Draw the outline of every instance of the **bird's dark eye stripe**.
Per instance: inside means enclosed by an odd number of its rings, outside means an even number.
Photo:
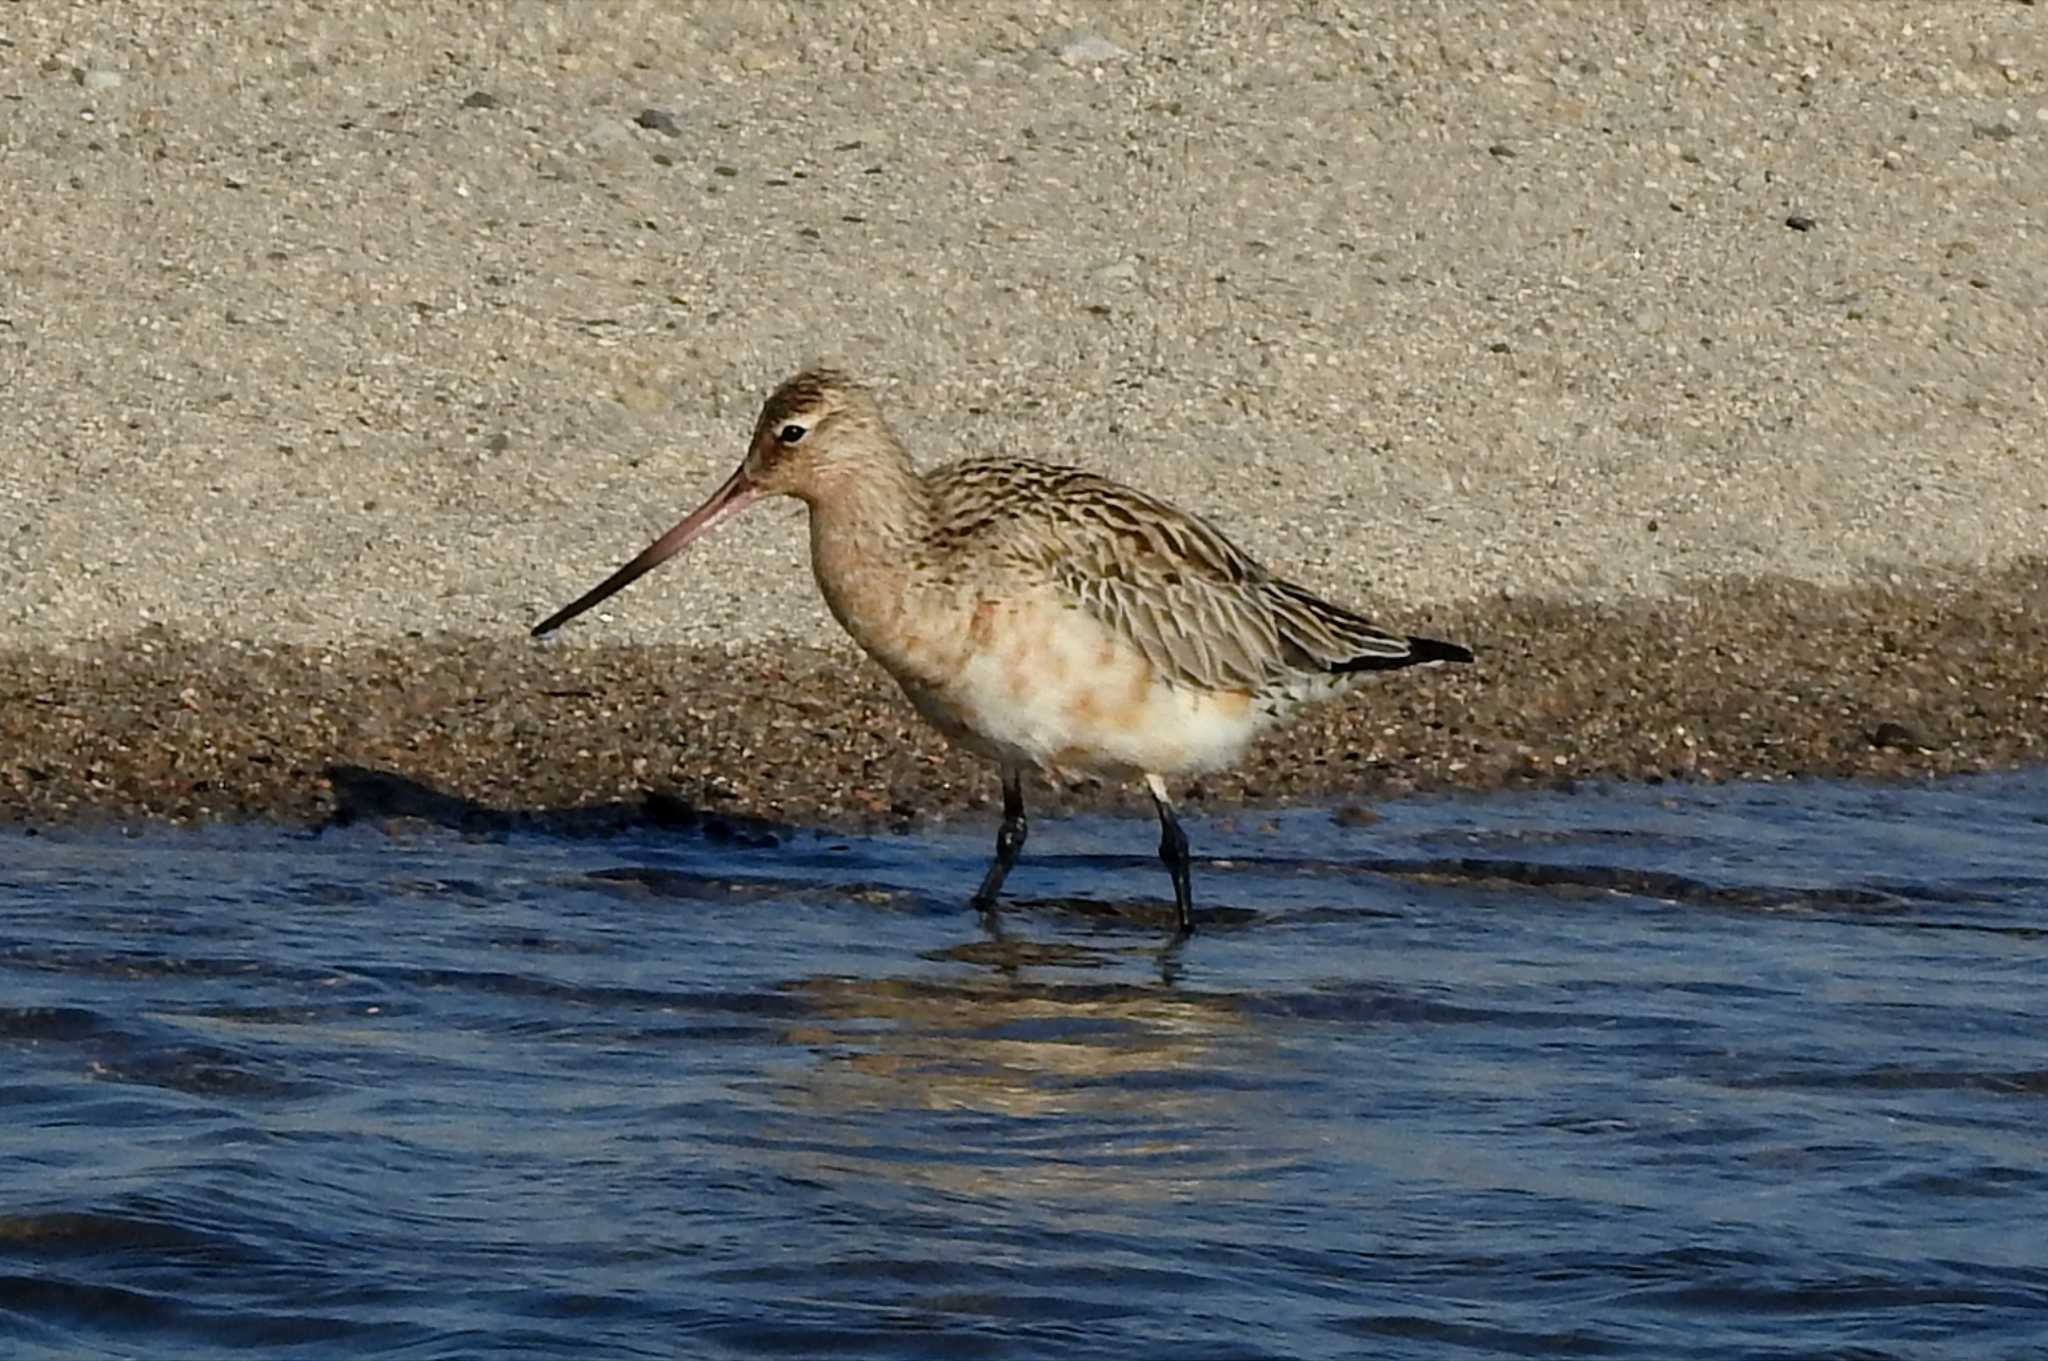
[[[780,442],[793,445],[801,440],[807,432],[806,427],[795,423],[789,423],[782,427],[778,434]]]

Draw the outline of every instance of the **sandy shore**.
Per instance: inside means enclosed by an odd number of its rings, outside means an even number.
[[[1393,625],[1472,641],[1482,667],[1390,682],[1301,726],[1209,798],[1369,797],[1410,782],[1953,770],[2041,757],[2048,533],[2048,42],[2039,8],[2017,3],[1632,4],[1299,6],[722,6],[373,3],[225,21],[222,6],[12,6],[0,18],[0,240],[0,817],[376,813],[432,789],[452,815],[607,803],[805,820],[903,820],[970,810],[989,781],[927,738],[814,600],[794,513],[759,513],[541,650],[522,631],[634,551],[730,469],[762,392],[800,363],[830,359],[870,377],[920,458],[1009,450],[1085,463],[1203,509],[1270,564]]]

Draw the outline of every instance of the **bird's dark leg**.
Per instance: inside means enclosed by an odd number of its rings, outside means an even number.
[[[985,912],[993,908],[998,893],[1008,873],[1016,862],[1027,839],[1028,829],[1022,794],[1022,768],[1007,765],[1002,768],[1003,819],[997,835],[994,858],[971,903],[976,909]]]
[[[1148,773],[1144,779],[1155,802],[1161,826],[1160,858],[1170,875],[1174,890],[1179,933],[1184,935],[1193,931],[1188,842],[1168,799],[1163,777]]]

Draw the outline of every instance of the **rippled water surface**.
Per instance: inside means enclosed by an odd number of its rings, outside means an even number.
[[[1402,801],[1359,828],[1317,812],[1189,820],[1207,929],[1167,951],[1150,822],[1039,822],[996,936],[960,905],[987,855],[986,827],[915,839],[810,838],[752,848],[651,832],[604,840],[259,830],[0,837],[0,1355],[11,1357],[881,1356],[886,1357],[2043,1357],[2048,1342],[2048,771],[1919,787],[1761,786]]]

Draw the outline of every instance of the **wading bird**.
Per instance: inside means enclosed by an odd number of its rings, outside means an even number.
[[[717,523],[766,497],[793,495],[808,507],[812,569],[828,608],[857,644],[893,676],[919,714],[954,742],[996,762],[1004,808],[993,859],[972,902],[988,911],[1027,839],[1022,777],[1031,766],[1142,778],[1158,809],[1161,860],[1171,876],[1180,932],[1193,929],[1187,841],[1170,803],[1166,778],[1215,770],[1238,760],[1254,737],[1304,705],[1352,690],[1371,672],[1473,659],[1459,644],[1391,633],[1267,571],[1205,520],[1135,489],[1072,467],[1009,457],[972,458],[920,474],[868,390],[836,371],[806,370],[784,381],[763,404],[745,460],[707,501],[604,581],[533,628],[536,637],[559,627],[678,553]]]

